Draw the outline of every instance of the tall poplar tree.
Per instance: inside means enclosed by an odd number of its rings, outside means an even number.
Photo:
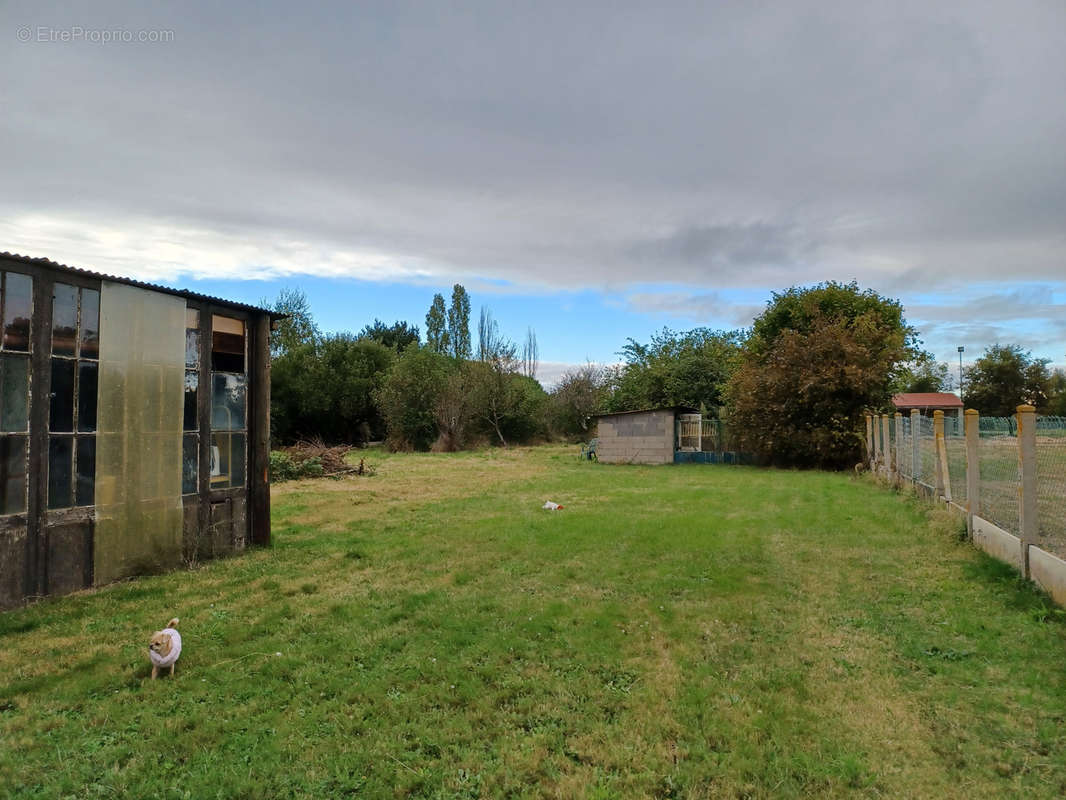
[[[447,314],[443,295],[438,293],[434,295],[432,303],[426,316],[426,326],[427,344],[433,352],[445,354],[450,353],[450,339]]]
[[[448,313],[448,333],[450,340],[450,352],[456,358],[461,360],[470,358],[472,352],[469,322],[470,316],[470,298],[462,284],[455,284],[453,288],[451,303]]]

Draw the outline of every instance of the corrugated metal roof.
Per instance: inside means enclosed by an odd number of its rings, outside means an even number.
[[[897,408],[963,408],[963,402],[958,396],[952,393],[901,393],[893,396],[892,401]]]
[[[269,314],[273,320],[286,316],[268,309],[186,290],[173,288],[71,266],[59,263],[43,257],[32,257],[5,251],[0,253],[0,258],[46,267],[87,277],[120,283],[191,299],[208,302],[241,310]]]

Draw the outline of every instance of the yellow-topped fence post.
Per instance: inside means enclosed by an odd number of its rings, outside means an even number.
[[[979,412],[974,409],[966,409],[964,419],[965,444],[966,456],[966,503],[967,529],[969,538],[973,540],[974,515],[980,513],[980,487],[979,448]]]
[[[1032,405],[1017,405],[1018,450],[1020,483],[1019,488],[1019,505],[1022,571],[1025,578],[1030,578],[1029,553],[1029,546],[1037,544],[1038,526],[1036,451],[1035,437],[1036,429],[1036,410]]]

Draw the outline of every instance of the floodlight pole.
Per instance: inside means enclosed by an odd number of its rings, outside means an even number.
[[[964,351],[964,346],[958,346],[957,348],[959,356],[959,393],[961,398],[963,391],[963,376],[962,355]]]

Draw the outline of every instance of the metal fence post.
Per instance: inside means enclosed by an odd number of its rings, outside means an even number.
[[[912,409],[910,413],[911,427],[911,440],[912,450],[911,456],[912,462],[912,484],[918,484],[921,475],[920,442],[921,431],[920,414],[919,409]]]
[[[1037,482],[1036,459],[1036,419],[1035,408],[1030,405],[1018,405],[1017,410],[1018,446],[1020,483],[1019,490],[1019,506],[1023,577],[1030,578],[1029,557],[1029,546],[1037,544],[1038,529]]]
[[[949,477],[946,473],[946,458],[941,456],[941,450],[946,456],[946,447],[944,439],[944,414],[942,410],[935,410],[934,415],[934,438],[936,459],[935,480],[935,499],[942,499],[950,501]]]
[[[980,476],[979,453],[979,412],[974,409],[966,409],[964,419],[966,460],[967,528],[969,539],[973,539],[974,516],[980,512]]]

